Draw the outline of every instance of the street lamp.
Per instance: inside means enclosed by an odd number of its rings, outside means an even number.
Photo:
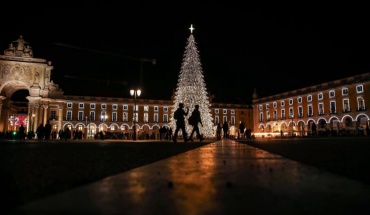
[[[134,112],[133,116],[134,115],[133,119],[134,129],[133,140],[136,140],[136,114],[137,110],[136,105],[136,97],[139,97],[141,94],[141,90],[139,89],[135,90],[131,89],[130,91],[130,95],[133,96],[134,96]]]

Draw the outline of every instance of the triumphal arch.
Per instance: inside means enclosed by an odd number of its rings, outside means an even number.
[[[32,48],[29,43],[24,40],[21,35],[17,40],[10,42],[8,47],[0,57],[0,132],[8,132],[17,130],[20,125],[26,126],[26,131],[35,131],[39,124],[43,123],[45,125],[49,119],[50,114],[48,112],[51,106],[58,111],[57,115],[58,127],[62,128],[62,113],[64,101],[63,100],[64,92],[51,79],[51,72],[53,68],[51,61],[34,57]],[[28,90],[29,94],[26,98],[28,101],[24,103],[17,103],[11,100],[12,95],[19,90]]]

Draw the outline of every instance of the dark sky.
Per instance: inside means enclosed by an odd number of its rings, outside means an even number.
[[[140,58],[157,59],[157,65],[143,62],[143,98],[152,99],[171,99],[172,92],[176,87],[187,40],[190,34],[189,27],[193,23],[195,40],[197,44],[207,89],[219,101],[243,103],[250,104],[254,87],[262,97],[354,75],[369,72],[370,64],[370,55],[369,14],[365,5],[337,4],[320,5],[294,4],[247,5],[241,1],[172,1],[131,1],[104,1],[74,2],[56,1],[41,3],[32,2],[15,4],[8,0],[1,8],[2,18],[0,38],[0,47],[1,51],[7,48],[9,43],[21,35],[32,46],[35,58],[44,58],[53,62],[54,68],[52,78],[64,91],[66,95],[80,95],[129,97],[129,88],[139,85],[140,75]]]

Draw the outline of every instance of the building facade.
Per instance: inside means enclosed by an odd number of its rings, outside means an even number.
[[[295,136],[305,136],[318,135],[322,136],[335,135],[364,135],[369,126],[369,122],[370,110],[366,107],[370,102],[370,73],[363,74],[354,76],[296,90],[263,98],[259,98],[255,90],[253,97],[253,113],[254,125],[253,129],[255,137]]]
[[[5,133],[18,130],[20,125],[25,126],[27,132],[35,131],[40,124],[45,125],[48,121],[52,126],[52,138],[58,138],[60,131],[68,130],[72,133],[79,133],[82,139],[96,138],[100,135],[104,135],[104,138],[132,138],[135,129],[137,139],[159,139],[159,127],[168,127],[171,119],[173,100],[155,100],[145,99],[81,96],[65,95],[62,89],[50,79],[53,67],[50,61],[33,57],[32,49],[21,36],[18,40],[11,42],[8,49],[4,50],[4,55],[0,55],[0,132]],[[242,121],[248,127],[253,128],[252,107],[244,104],[236,104],[214,103],[210,101],[212,114],[215,126],[218,122],[229,122],[230,134],[236,136],[238,126]],[[28,90],[27,102],[15,102],[10,99],[17,90]]]

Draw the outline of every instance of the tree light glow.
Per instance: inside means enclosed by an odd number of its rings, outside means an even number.
[[[187,43],[180,72],[176,90],[172,110],[170,125],[174,131],[176,127],[176,121],[174,118],[174,114],[175,110],[179,107],[179,103],[184,103],[185,112],[188,107],[190,112],[186,118],[186,130],[189,135],[193,127],[188,124],[188,119],[194,109],[194,105],[199,105],[199,110],[201,115],[203,126],[199,126],[200,133],[205,137],[214,137],[213,120],[210,111],[210,102],[208,98],[202,69],[198,51],[194,37],[192,33],[194,29],[191,24],[191,33],[188,39]]]

